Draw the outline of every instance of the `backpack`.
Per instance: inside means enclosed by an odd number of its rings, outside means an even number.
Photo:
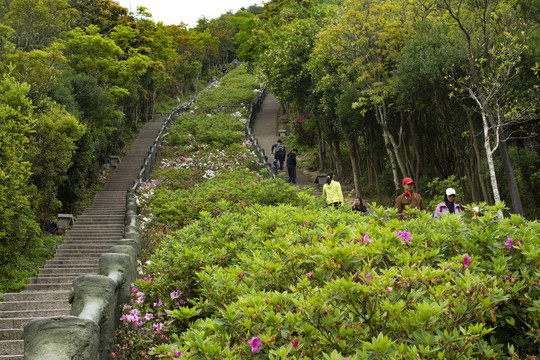
[[[284,158],[285,154],[284,155],[284,150],[285,148],[283,144],[277,144],[274,156],[277,158]]]

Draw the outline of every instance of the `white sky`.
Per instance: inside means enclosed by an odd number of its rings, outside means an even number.
[[[204,16],[209,19],[216,18],[230,10],[234,13],[242,7],[247,8],[252,4],[260,5],[264,4],[262,0],[115,0],[122,6],[135,13],[138,6],[142,6],[146,7],[153,17],[156,22],[161,21],[166,25],[178,24],[182,22],[187,24],[189,28],[195,27],[198,19]]]

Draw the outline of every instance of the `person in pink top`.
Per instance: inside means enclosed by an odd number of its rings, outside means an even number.
[[[435,209],[434,216],[436,219],[440,218],[445,214],[451,213],[460,214],[462,213],[462,209],[460,205],[455,202],[456,193],[455,189],[451,188],[447,188],[444,197],[444,201],[438,204]]]

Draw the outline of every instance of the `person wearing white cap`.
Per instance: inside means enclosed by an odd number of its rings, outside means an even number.
[[[460,205],[454,202],[455,200],[456,193],[455,189],[451,188],[447,188],[444,197],[444,201],[437,205],[434,214],[435,219],[441,218],[443,214],[453,213],[458,214],[462,213],[462,209]]]

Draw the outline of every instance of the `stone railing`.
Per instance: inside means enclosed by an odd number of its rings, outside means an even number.
[[[129,303],[131,290],[130,286],[137,277],[137,260],[140,253],[140,237],[138,225],[138,214],[135,196],[136,190],[149,176],[157,159],[158,152],[169,125],[176,114],[189,110],[195,99],[172,110],[160,130],[150,150],[132,187],[127,193],[125,225],[123,238],[105,254],[100,256],[98,274],[80,275],[73,281],[69,301],[71,305],[70,316],[44,318],[31,321],[24,328],[24,359],[29,360],[64,359],[94,360],[98,359],[103,360],[110,358],[114,340],[114,332],[119,324],[121,304]],[[271,169],[263,150],[252,133],[253,120],[260,108],[266,94],[264,89],[250,106],[249,118],[246,124],[246,133],[254,145],[257,157],[271,175]]]

